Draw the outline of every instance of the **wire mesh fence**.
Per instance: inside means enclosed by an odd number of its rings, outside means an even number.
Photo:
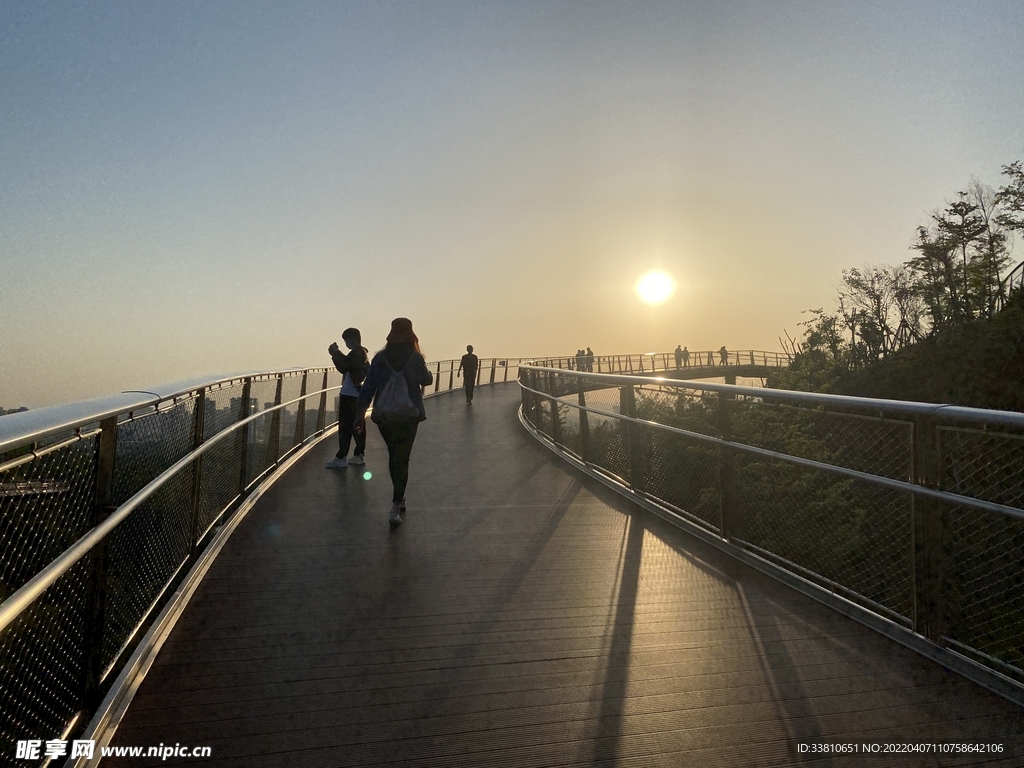
[[[268,373],[218,381],[150,401],[95,423],[84,421],[75,428],[43,431],[9,439],[0,434],[0,665],[0,766],[42,764],[14,758],[16,740],[57,738],[81,728],[135,645],[212,533],[246,495],[298,449],[337,425],[340,373],[322,368]],[[482,358],[474,379],[479,386],[517,380],[519,359]],[[456,360],[429,364],[436,377],[427,394],[460,388],[464,381]],[[78,541],[105,517],[131,510],[96,546]],[[20,597],[34,580],[53,572],[53,581],[32,599]],[[54,561],[70,552],[78,553],[67,568]],[[162,473],[169,473],[153,490],[146,490]]]
[[[771,563],[1024,684],[1024,415],[906,404],[700,383],[648,381],[638,376],[595,375],[564,360],[561,368],[525,365],[521,368],[522,416],[538,434],[590,469]],[[602,364],[639,368],[639,361],[623,358]],[[937,595],[929,597],[937,573]]]

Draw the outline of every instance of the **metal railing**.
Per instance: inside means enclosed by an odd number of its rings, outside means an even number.
[[[342,375],[330,368],[311,368],[242,375],[175,385],[156,393],[131,392],[105,399],[24,412],[0,418],[0,755],[0,765],[41,765],[41,761],[15,759],[17,740],[62,738],[81,729],[170,595],[223,524],[246,497],[263,487],[283,463],[333,430]],[[518,358],[481,358],[476,378],[481,385],[518,380]],[[461,387],[457,360],[428,363],[435,377],[427,396]]]
[[[567,459],[733,553],[752,557],[819,594],[836,595],[865,615],[882,619],[881,631],[894,626],[944,653],[952,651],[991,688],[1024,702],[1024,592],[1020,588],[1024,548],[1024,414],[966,408],[566,370],[526,364],[521,369],[522,418],[534,434]]]
[[[1013,295],[1021,290],[1024,285],[1024,261],[1021,261],[1004,279],[1000,285],[1000,289],[996,297],[993,314],[999,312],[1003,308]]]
[[[532,365],[570,370],[616,374],[645,374],[693,368],[710,368],[741,367],[772,368],[787,367],[791,361],[791,355],[781,352],[754,350],[728,351],[724,354],[720,351],[687,351],[677,357],[676,352],[657,352],[594,356],[592,361],[584,356],[566,356],[541,358],[530,361]]]

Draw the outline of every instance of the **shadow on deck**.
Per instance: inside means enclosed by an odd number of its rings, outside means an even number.
[[[1020,765],[1024,718],[1018,708],[712,549],[563,465],[524,433],[516,419],[518,386],[479,389],[471,408],[457,395],[431,398],[414,453],[406,524],[391,534],[387,522],[390,494],[384,447],[374,431],[367,450],[368,481],[356,470],[324,470],[336,447],[333,436],[301,460],[251,511],[213,566],[161,652],[114,738],[113,745],[210,745],[212,759],[175,761],[107,758],[104,766],[174,765],[235,766],[659,766]],[[1003,755],[826,756],[799,753],[797,743],[1002,743]]]

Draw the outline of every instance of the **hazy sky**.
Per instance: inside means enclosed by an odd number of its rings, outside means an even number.
[[[211,373],[329,363],[326,347],[348,324],[362,328],[367,347],[379,348],[393,316],[412,317],[429,360],[454,357],[470,342],[481,356],[559,353],[590,344],[596,353],[728,347],[776,349],[784,328],[794,333],[806,307],[831,307],[841,268],[906,259],[915,228],[972,178],[999,185],[999,166],[1024,157],[1024,6],[1022,2],[574,2],[261,3],[3,2],[0,17],[0,407],[36,407]],[[638,275],[656,265],[676,276],[681,288],[671,302],[653,310],[631,293]]]

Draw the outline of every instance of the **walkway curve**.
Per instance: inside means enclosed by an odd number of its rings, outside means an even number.
[[[518,387],[512,385],[481,389],[470,408],[457,396],[433,397],[414,452],[407,522],[392,534],[385,522],[390,496],[382,443],[372,432],[367,452],[370,477],[322,468],[335,449],[330,439],[306,455],[258,501],[215,561],[158,657],[112,741],[115,746],[183,745],[212,747],[212,759],[182,761],[108,758],[102,765],[347,766],[1006,765],[1019,765],[1024,719],[1020,709],[716,551],[569,468],[525,433],[517,423]],[[799,742],[1002,743],[1007,751],[988,760],[976,754],[921,755],[897,760],[801,753]]]

